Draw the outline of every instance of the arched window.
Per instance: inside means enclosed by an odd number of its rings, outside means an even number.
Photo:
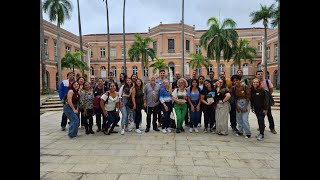
[[[225,65],[224,64],[220,64],[219,67],[219,72],[220,72],[224,71]]]
[[[101,76],[102,78],[106,78],[107,77],[106,74],[106,67],[102,66],[101,69]]]
[[[91,65],[90,70],[90,75],[93,76],[94,76],[94,69]]]
[[[259,63],[257,65],[257,70],[262,70],[262,65],[263,64]]]
[[[48,89],[50,88],[50,75],[48,71],[46,71],[46,86],[47,84],[46,89]]]
[[[231,76],[235,74],[236,74],[236,68],[235,64],[231,64],[230,68],[231,72],[230,71]]]
[[[138,69],[137,66],[133,66],[132,70],[133,74],[137,74],[138,73]]]
[[[209,72],[212,71],[213,71],[213,66],[210,64],[207,69],[207,75],[209,75]]]
[[[117,71],[115,66],[113,66],[111,67],[111,71],[114,75],[114,77],[117,77]]]
[[[248,75],[248,64],[246,63],[247,64],[243,64],[243,75]]]
[[[60,89],[59,88],[59,82],[58,79],[59,81],[59,76],[57,72],[56,75],[56,90]]]
[[[274,72],[273,81],[274,82],[272,82],[275,87],[277,86],[278,74],[278,70],[275,70]]]
[[[147,77],[149,76],[148,69],[149,71],[148,67],[144,67],[144,76],[148,76]]]

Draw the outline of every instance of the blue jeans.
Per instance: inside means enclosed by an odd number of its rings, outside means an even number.
[[[64,107],[64,112],[67,117],[68,118],[70,122],[69,127],[68,136],[72,138],[77,136],[79,124],[80,122],[79,118],[77,114],[73,112],[72,108],[67,104],[65,104]]]
[[[197,128],[198,123],[200,118],[200,111],[197,111],[196,108],[199,101],[198,100],[196,101],[192,101],[193,106],[195,107],[195,111],[192,111],[190,106],[190,112],[191,116],[190,121],[190,128]]]
[[[111,126],[111,130],[113,130],[113,129],[120,120],[120,118],[118,114],[117,116],[116,110],[112,110],[114,111],[108,111],[108,115],[107,117],[103,116],[104,120],[105,118],[106,120],[105,130],[107,131],[109,128]],[[111,125],[112,124],[112,127]]]
[[[128,100],[127,98],[123,98],[122,101],[123,106],[121,108],[120,106],[121,115],[122,113],[121,125],[123,126],[127,124],[128,116],[129,109],[130,108],[126,107],[127,102],[128,104]]]
[[[250,110],[250,101],[248,104],[247,108],[247,112],[243,112],[244,107],[246,102],[246,99],[239,99],[237,102],[237,103],[240,108],[241,112],[238,112],[236,109],[236,118],[238,126],[238,129],[240,133],[245,133],[247,135],[251,135],[250,127],[248,119],[249,114]]]

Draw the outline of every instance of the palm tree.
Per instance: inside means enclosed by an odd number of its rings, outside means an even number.
[[[42,78],[42,93],[45,92],[48,86],[47,84],[46,71],[46,64],[45,62],[47,58],[45,55],[44,39],[44,35],[43,20],[42,4],[42,0],[40,0],[40,44],[41,58]]]
[[[77,0],[78,15],[78,21],[79,31],[80,45],[80,51],[83,52],[83,48],[82,43],[83,45],[82,41],[82,37],[81,24],[80,13],[80,9],[79,0]],[[82,55],[81,58],[82,62],[84,60]]]
[[[278,27],[278,70],[277,75],[278,73],[277,80],[277,86],[276,84],[277,89],[280,89],[280,0],[276,0],[277,3],[278,1],[278,7],[274,10],[273,15],[273,20],[271,21],[271,25],[274,29],[274,27]]]
[[[156,54],[153,48],[149,48],[148,45],[151,41],[152,42],[154,41],[152,39],[148,37],[144,38],[139,34],[135,34],[134,36],[136,40],[134,42],[130,48],[128,52],[129,56],[131,61],[140,61],[141,58],[141,72],[145,71],[144,70],[144,66],[148,66],[148,60],[149,56],[152,60],[156,57]],[[144,74],[142,72],[142,77],[144,78]]]
[[[266,80],[268,78],[267,69],[267,33],[268,21],[273,17],[274,5],[274,4],[268,7],[260,4],[261,8],[259,11],[255,11],[250,13],[251,21],[252,24],[258,23],[258,22],[262,21],[264,26],[264,52],[263,56],[264,62],[264,71]]]
[[[107,22],[107,30],[108,44],[108,72],[110,72],[110,40],[109,25],[109,21],[108,6],[108,2],[107,4],[108,0],[104,0],[106,1],[106,8]]]
[[[50,21],[57,21],[57,51],[58,71],[58,82],[60,83],[62,79],[61,70],[61,43],[60,26],[64,23],[65,19],[70,19],[72,10],[72,5],[70,1],[71,0],[44,0],[43,8],[45,13],[48,12]]]
[[[82,73],[83,76],[84,74],[84,70],[88,70],[86,62],[81,60],[80,58],[86,55],[82,52],[76,52],[72,54],[68,53],[62,58],[61,63],[62,68],[67,68],[71,69],[72,67],[72,72],[74,72],[74,69],[75,67],[79,68]]]
[[[246,39],[240,39],[238,44],[234,47],[233,48],[233,55],[234,53],[233,62],[234,60],[235,64],[238,64],[240,70],[241,68],[241,59],[245,60],[243,61],[249,60],[251,64],[253,60],[256,55],[256,49],[254,47],[250,47],[249,45],[249,41]]]
[[[189,55],[191,58],[189,62],[190,67],[193,69],[198,69],[202,68],[203,65],[206,69],[207,69],[210,64],[210,63],[209,59],[204,57],[201,53],[190,53],[190,55]]]
[[[153,74],[154,74],[158,71],[156,70],[168,69],[168,65],[165,63],[165,59],[159,59],[157,57],[155,63],[151,64],[150,67],[153,67]]]
[[[212,17],[207,20],[207,25],[211,25],[207,31],[200,37],[200,45],[204,47],[206,51],[207,49],[207,57],[213,60],[215,56],[218,68],[218,73],[220,73],[219,68],[221,53],[223,50],[223,59],[229,61],[232,56],[232,47],[236,45],[238,38],[238,34],[236,30],[235,31],[236,23],[236,22],[229,18],[225,19],[222,23],[215,18],[216,17]]]

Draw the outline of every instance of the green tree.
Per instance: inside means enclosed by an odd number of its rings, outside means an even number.
[[[153,60],[156,56],[155,52],[153,48],[149,48],[148,45],[151,41],[152,42],[154,41],[150,38],[148,37],[144,38],[140,36],[142,35],[136,34],[134,35],[135,39],[135,40],[129,50],[128,53],[131,61],[140,61],[141,59],[141,72],[145,71],[144,70],[144,67],[149,65],[148,59],[149,57]],[[144,74],[142,72],[143,80],[144,80]]]
[[[263,56],[264,62],[264,68],[265,78],[268,78],[267,69],[267,32],[268,25],[269,19],[273,18],[274,4],[268,7],[260,4],[261,7],[259,11],[255,11],[250,13],[251,21],[252,24],[255,24],[261,21],[262,21],[264,28],[264,52]]]
[[[156,58],[156,61],[152,64],[149,66],[154,68],[153,71],[154,75],[157,71],[157,70],[168,69],[168,65],[165,63],[165,59],[160,59]]]
[[[210,64],[210,63],[209,59],[204,57],[201,53],[190,53],[190,55],[189,55],[191,58],[189,62],[190,67],[193,69],[198,69],[203,67],[201,66],[203,66],[207,69]]]
[[[236,63],[234,64],[238,64],[239,68],[240,70],[241,68],[241,60],[243,59],[244,61],[249,60],[251,64],[253,60],[256,55],[256,48],[249,46],[249,41],[246,39],[240,39],[238,43],[237,43],[235,47],[233,47],[233,56],[234,54],[233,61]]]
[[[40,43],[41,61],[41,65],[42,71],[41,75],[42,79],[42,93],[43,93],[47,91],[48,84],[46,74],[46,65],[45,61],[48,59],[47,56],[45,56],[44,38],[43,18],[42,4],[42,0],[40,0]]]
[[[278,68],[277,75],[278,73],[277,79],[277,83],[276,85],[277,89],[280,89],[280,0],[276,0],[276,1],[278,4],[278,5],[273,12],[273,18],[271,22],[271,25],[274,29],[274,27],[278,27]]]
[[[207,52],[207,57],[210,59],[214,59],[216,56],[216,61],[219,68],[219,66],[221,56],[221,52],[223,52],[223,59],[228,61],[231,59],[232,55],[232,47],[236,45],[238,38],[238,34],[235,28],[236,26],[236,22],[229,18],[225,19],[222,23],[216,18],[212,17],[208,19],[207,23],[208,27],[210,25],[209,29],[200,37],[200,45],[204,47]],[[220,73],[219,69],[218,67],[218,73]]]
[[[57,23],[57,50],[58,70],[58,82],[60,83],[62,79],[61,78],[61,36],[60,27],[64,22],[66,19],[70,19],[72,10],[73,9],[72,4],[70,1],[71,0],[44,0],[43,9],[45,13],[48,13],[50,21],[56,21]]]
[[[73,73],[76,66],[81,72],[84,77],[85,70],[89,70],[89,68],[86,62],[81,60],[81,56],[85,56],[86,55],[82,52],[76,52],[72,54],[68,53],[63,57],[61,61],[62,63],[62,68],[67,68],[71,69],[72,68]]]

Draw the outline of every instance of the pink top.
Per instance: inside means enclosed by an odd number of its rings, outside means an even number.
[[[265,79],[261,82],[261,86],[267,91],[269,91],[268,87],[266,83],[266,79]],[[270,90],[271,89],[273,88],[273,85],[269,79],[268,81]]]

